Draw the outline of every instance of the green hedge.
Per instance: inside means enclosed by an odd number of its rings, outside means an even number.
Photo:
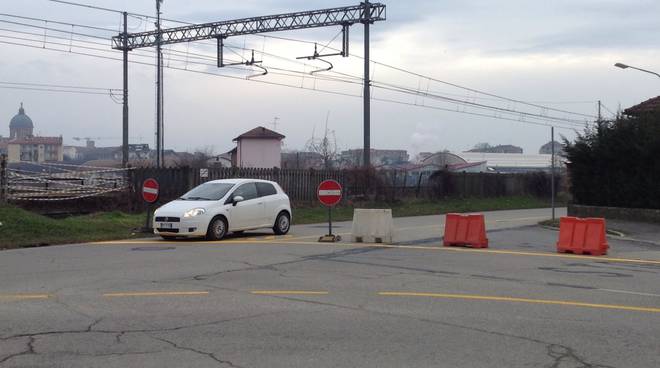
[[[638,117],[620,117],[615,121],[602,123],[600,127],[588,129],[576,139],[575,144],[565,141],[572,195],[576,204],[600,206],[660,209],[660,114],[656,113]]]

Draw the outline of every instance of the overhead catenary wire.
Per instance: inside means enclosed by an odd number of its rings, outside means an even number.
[[[93,48],[88,48],[86,49],[91,49],[96,51],[109,52],[113,52],[114,50],[103,49]],[[43,41],[41,40],[28,39],[22,39],[31,42],[36,42],[40,43]],[[511,114],[518,115],[522,113],[519,111],[512,111],[507,113]],[[333,80],[333,79],[327,77],[324,77],[320,78],[315,78],[315,80],[317,79],[328,80]],[[303,72],[292,70],[287,70],[288,72],[297,73],[303,73]],[[282,85],[290,87],[298,87],[282,83],[277,84]],[[229,76],[221,75],[215,73],[211,73],[211,74],[219,76],[231,77],[233,76]],[[55,30],[57,31],[65,33],[69,33],[71,31]],[[491,106],[481,106],[484,108],[489,109],[494,108]],[[466,101],[453,101],[453,103],[463,103]],[[91,35],[78,33],[78,35],[85,36],[89,36]],[[547,119],[547,116],[541,116],[537,118],[546,119]],[[407,89],[406,93],[413,93],[413,91]],[[290,75],[292,74],[282,73],[279,75]],[[400,86],[397,86],[397,89],[404,89],[405,91],[405,88],[401,88]],[[334,79],[335,82],[336,81],[342,81],[341,79]],[[38,28],[46,28],[48,27],[44,27],[36,26]],[[314,90],[318,90],[316,87],[310,89]],[[59,45],[63,46],[67,46],[65,45],[60,43]],[[55,51],[65,51],[63,50],[59,50],[55,49]],[[44,46],[45,46],[46,41],[44,38]],[[566,122],[572,122],[567,120],[566,120]],[[80,54],[86,54],[84,53],[77,53]],[[97,55],[93,55],[97,57],[99,56]],[[491,117],[493,116],[489,115],[487,116]],[[75,45],[77,46],[75,47],[81,47],[79,46]],[[265,82],[263,81],[258,81],[261,82]],[[450,111],[454,111],[452,110],[447,110]],[[396,92],[400,92],[402,91],[398,91]],[[525,114],[524,112],[521,114]],[[102,45],[105,46],[105,44]],[[75,51],[74,54],[76,54]],[[200,63],[203,64],[205,63]]]
[[[575,115],[585,117],[591,119],[597,118],[593,115],[554,108],[527,101],[507,97],[446,81],[411,71],[404,68],[391,65],[386,63],[371,59],[369,62],[401,72],[405,73],[446,85],[498,99],[530,106],[541,109]],[[99,7],[72,1],[56,0],[48,0],[52,2],[61,3],[74,6],[92,8],[99,10],[117,12],[122,12],[119,10]],[[260,34],[249,35],[250,36],[269,38],[309,44],[317,44],[317,42],[306,40],[302,40],[289,37]],[[187,25],[191,25],[195,23],[178,20],[162,18],[160,19],[170,22]],[[155,19],[155,17],[149,15],[134,13],[129,13],[131,14],[148,18]],[[324,47],[335,51],[342,51],[329,45],[332,41]],[[351,54],[360,59],[364,58],[358,54]]]
[[[487,117],[500,120],[504,120],[536,125],[551,126],[550,124],[499,116],[462,111],[427,105],[418,105],[402,101],[380,98],[371,98],[375,101],[400,104],[421,108],[431,109],[445,111],[470,115]],[[343,92],[320,89],[321,88],[310,88],[270,81],[254,79],[247,80],[255,83],[315,91],[321,93],[342,96],[357,98],[361,98],[361,94],[354,94]],[[164,68],[212,76],[241,80],[247,79],[230,75],[221,74],[198,70],[181,68],[169,65]],[[120,61],[123,59],[100,55],[74,51],[69,51],[70,54],[92,57],[109,60]],[[0,41],[0,43],[46,50],[62,52],[62,50],[53,48],[29,45],[5,41]],[[153,63],[131,60],[130,62],[134,64],[144,65],[154,67]],[[561,129],[574,130],[576,128],[557,125]]]
[[[0,16],[36,21],[71,26],[75,26],[75,27],[91,29],[115,33],[117,33],[117,31],[113,29],[95,26],[84,25],[58,21],[32,17],[23,16],[5,13],[0,13]]]
[[[24,90],[35,91],[61,93],[86,94],[84,95],[103,95],[113,97],[112,93],[111,91],[105,92],[94,92],[90,91],[70,90],[56,89],[40,88],[31,87],[9,86],[4,86],[0,85],[0,89]]]
[[[267,81],[260,80],[256,82],[277,85],[297,88],[301,88],[300,87],[287,84],[283,83],[279,83]],[[122,60],[118,58],[109,58],[105,56],[98,55],[85,53],[75,52],[71,52],[69,53],[104,58],[114,60]],[[13,43],[8,43],[22,46],[26,46],[43,49],[47,49],[55,51],[63,51],[59,49],[46,48],[42,46],[27,45],[23,44]],[[238,77],[225,75],[214,73],[203,73],[206,74],[230,78],[243,79]],[[315,90],[321,92],[339,94],[343,93],[336,93],[336,91],[324,91],[317,88],[302,88],[304,89]],[[519,121],[524,123],[528,123],[529,121],[517,119],[504,119],[509,120]],[[153,66],[154,65],[150,63],[140,62],[132,62],[134,63]],[[169,67],[172,69],[185,70],[185,69],[173,67]],[[444,109],[446,111],[459,112],[461,111],[455,111],[451,109]],[[113,52],[106,49],[100,49],[102,51],[107,52]],[[491,115],[482,115],[484,116],[493,117],[498,118]],[[41,42],[38,40],[31,40],[34,42]],[[350,95],[354,97],[359,97],[359,95]],[[195,72],[199,72],[201,71],[189,70]],[[98,49],[92,48],[94,50],[100,50]],[[429,107],[427,106],[420,106],[423,107]]]
[[[0,84],[16,85],[21,86],[47,87],[62,88],[68,88],[86,90],[98,90],[109,91],[107,90],[116,91],[121,91],[121,89],[115,88],[94,87],[84,86],[63,85],[53,84],[34,83],[22,82],[16,82],[0,81]]]
[[[546,121],[555,121],[572,123],[576,123],[581,126],[582,122],[544,115],[535,114],[507,109],[479,104],[461,100],[455,99],[424,93],[425,96],[435,98],[443,99],[449,102],[464,105],[470,105],[482,109],[490,109],[509,114],[539,118]],[[374,85],[375,88],[380,88],[397,92],[412,93],[416,92],[403,87],[391,85],[385,86]],[[110,50],[94,48],[84,48],[104,52],[114,52]],[[351,82],[329,78],[320,78],[321,80],[325,80],[345,82]],[[33,40],[21,38],[16,38],[22,40],[26,40],[34,42],[41,43],[41,40]],[[56,45],[65,46],[65,44],[52,42],[47,42]],[[281,75],[290,75],[292,74],[278,73]],[[110,96],[117,102],[111,92]],[[287,70],[287,71],[295,73],[297,71]],[[212,65],[205,63],[200,63],[203,65]],[[178,59],[174,59],[178,61],[185,61]],[[7,36],[0,35],[0,37],[5,37]]]

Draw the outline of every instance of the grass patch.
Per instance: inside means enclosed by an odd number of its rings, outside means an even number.
[[[0,205],[0,249],[82,242],[130,238],[136,236],[132,233],[133,229],[144,225],[145,215],[131,215],[118,212],[101,213],[89,215],[69,217],[64,219],[54,219],[43,216],[9,205]]]
[[[62,219],[54,219],[43,216],[9,205],[0,205],[0,249],[89,242],[130,238],[140,236],[133,233],[133,229],[143,226],[145,221],[145,214],[127,214],[118,212],[100,213],[82,216],[75,216]],[[513,209],[540,208],[549,206],[546,201],[531,197],[505,197],[501,198],[478,198],[431,200],[409,200],[393,204],[364,202],[338,207],[333,210],[333,221],[351,221],[354,208],[391,208],[395,217],[435,215],[451,212],[466,212]],[[318,206],[294,208],[293,213],[294,224],[322,223],[327,221],[327,208]]]
[[[354,208],[371,208],[376,209],[391,208],[394,217],[436,215],[454,212],[462,213],[468,212],[519,209],[542,208],[549,207],[549,201],[527,196],[515,196],[515,197],[450,199],[432,200],[412,200],[389,204],[378,202],[363,202],[350,205],[339,206],[333,209],[333,221],[345,221],[352,220]],[[293,209],[293,224],[305,224],[327,222],[327,211],[326,207],[299,207]]]

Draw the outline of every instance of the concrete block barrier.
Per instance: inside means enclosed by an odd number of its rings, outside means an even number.
[[[351,240],[354,242],[377,243],[391,244],[393,241],[393,222],[391,209],[355,209],[353,219]]]

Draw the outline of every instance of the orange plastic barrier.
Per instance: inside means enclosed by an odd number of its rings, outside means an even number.
[[[590,218],[562,217],[560,220],[560,227],[559,238],[557,244],[557,252],[562,253],[587,254],[598,256],[607,254],[608,246],[606,235],[606,226],[604,218]]]
[[[443,246],[471,245],[474,248],[488,248],[488,241],[485,230],[485,220],[483,214],[473,215],[447,214],[446,219]]]

